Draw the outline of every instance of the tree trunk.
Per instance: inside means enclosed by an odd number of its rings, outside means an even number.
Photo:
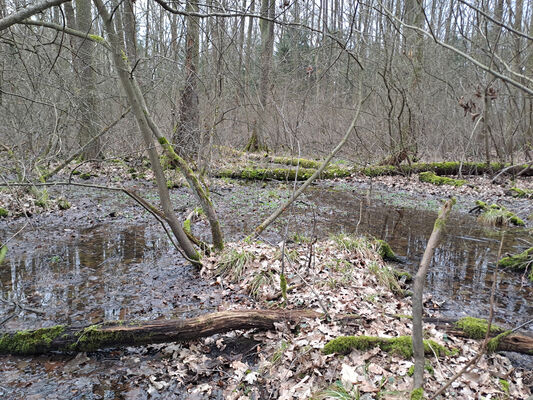
[[[133,322],[118,321],[83,327],[56,326],[34,330],[6,333],[0,336],[0,354],[14,354],[18,355],[41,354],[54,351],[71,352],[93,351],[109,347],[132,346],[159,343],[187,341],[239,329],[253,329],[268,330],[274,328],[274,323],[283,322],[297,323],[304,318],[316,318],[321,315],[311,310],[296,310],[292,311],[272,310],[244,310],[242,311],[225,311],[212,313],[189,319]]]
[[[136,37],[136,26],[134,8],[134,0],[127,0],[123,2],[123,21],[125,37],[126,53],[130,65],[135,65],[137,60]]]
[[[197,74],[199,54],[199,22],[198,17],[189,16],[186,17],[186,30],[185,80],[180,101],[180,113],[178,126],[173,141],[176,152],[182,156],[187,153],[197,154],[199,150],[200,137],[199,126],[199,102],[197,88]],[[187,0],[186,12],[198,12],[198,4],[197,0]]]
[[[82,155],[84,159],[94,159],[100,157],[102,152],[100,141],[96,139],[97,131],[94,121],[96,116],[96,101],[95,96],[96,84],[96,80],[94,60],[94,50],[95,42],[88,40],[81,39],[75,40],[76,46],[74,50],[79,61],[73,65],[78,67],[77,73],[79,77],[79,94],[78,107],[80,114],[79,142],[82,147],[91,141],[91,144],[86,147]],[[85,33],[92,33],[92,23],[91,0],[76,0],[76,29]]]
[[[259,93],[259,114],[255,122],[251,137],[246,147],[246,151],[257,151],[266,148],[264,137],[268,95],[270,87],[270,78],[272,66],[272,62],[274,43],[274,24],[272,21],[261,19],[259,23],[261,36],[261,73]],[[275,15],[275,0],[262,0],[260,15],[266,18],[274,19]]]

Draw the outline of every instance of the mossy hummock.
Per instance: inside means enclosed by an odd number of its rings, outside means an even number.
[[[530,270],[529,279],[533,282],[533,246],[523,252],[515,255],[511,255],[503,258],[498,261],[498,267],[510,269],[517,271],[523,271],[529,268]]]
[[[509,189],[509,194],[514,197],[521,198],[529,198],[533,197],[533,190],[523,189],[517,187],[513,187]]]
[[[481,222],[487,225],[496,226],[505,226],[511,223],[512,224],[518,226],[525,226],[525,222],[512,212],[507,210],[506,208],[498,204],[493,204],[489,205],[482,201],[478,200],[476,203],[476,208],[482,211],[478,218]]]
[[[412,337],[408,336],[403,336],[392,338],[384,338],[362,335],[364,336],[343,336],[333,339],[324,346],[323,351],[326,355],[336,353],[343,354],[347,354],[354,349],[359,350],[367,350],[375,347],[379,347],[384,351],[407,358],[413,357]],[[424,350],[427,355],[432,355],[436,354],[438,356],[447,354],[448,352],[445,347],[432,340],[424,340]]]

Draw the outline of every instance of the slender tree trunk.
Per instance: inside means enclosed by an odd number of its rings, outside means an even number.
[[[134,9],[134,0],[126,0],[122,3],[123,9],[123,19],[125,38],[126,50],[126,54],[128,58],[129,63],[133,66],[137,62],[136,29],[136,25]]]
[[[79,107],[81,115],[80,123],[79,138],[80,146],[84,145],[97,136],[97,130],[94,121],[96,114],[96,101],[95,97],[96,81],[94,58],[94,50],[95,42],[88,40],[82,39],[77,41],[78,46],[75,49],[76,55],[79,60],[77,64],[79,68],[78,73],[80,85],[79,102]],[[76,22],[78,30],[85,33],[92,33],[92,23],[91,0],[76,0]],[[101,144],[98,139],[92,141],[91,145],[86,147],[83,156],[86,159],[94,159],[101,156]]]
[[[186,40],[185,79],[184,86],[181,94],[179,122],[176,134],[173,139],[175,149],[179,154],[183,155],[187,153],[193,154],[197,154],[199,150],[200,137],[199,124],[199,101],[197,89],[197,83],[198,79],[197,74],[199,54],[199,22],[198,17],[186,16]],[[197,0],[187,0],[186,12],[198,12],[198,4]]]
[[[259,21],[261,36],[261,72],[259,94],[259,114],[256,121],[254,121],[252,134],[246,147],[246,151],[257,151],[261,149],[266,149],[265,138],[265,133],[266,129],[265,125],[267,108],[268,95],[270,88],[270,78],[272,66],[272,62],[274,43],[274,22],[263,19]],[[275,0],[262,0],[261,5],[261,16],[272,19],[275,17]]]

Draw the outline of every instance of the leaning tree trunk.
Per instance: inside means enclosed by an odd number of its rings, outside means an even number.
[[[423,387],[423,378],[425,361],[424,356],[423,331],[423,323],[422,319],[423,315],[423,293],[426,275],[436,247],[437,247],[442,232],[452,207],[456,199],[450,199],[443,206],[435,222],[433,231],[430,237],[418,270],[414,280],[412,302],[412,311],[413,323],[412,338],[414,361],[414,389]]]
[[[101,0],[94,0],[104,23],[105,29],[109,37],[113,55],[113,60],[122,85],[125,91],[140,129],[147,148],[159,191],[161,204],[167,221],[178,241],[191,261],[199,260],[199,256],[184,232],[181,224],[174,213],[166,184],[166,180],[161,166],[158,153],[154,146],[152,135],[156,136],[170,160],[176,164],[184,175],[194,192],[209,221],[214,245],[217,249],[222,249],[224,245],[222,231],[213,205],[209,197],[208,189],[203,187],[196,176],[182,157],[176,154],[166,138],[161,133],[159,128],[153,120],[148,110],[144,97],[134,76],[130,71],[129,65],[122,55],[123,51],[120,38],[117,34],[108,12]]]
[[[148,152],[151,164],[157,183],[162,208],[168,223],[187,257],[192,261],[198,261],[200,257],[183,230],[182,225],[176,216],[173,210],[164,174],[160,162],[159,155],[155,147],[152,137],[152,132],[147,120],[148,111],[144,105],[144,100],[138,96],[139,91],[134,75],[129,73],[130,69],[126,58],[121,55],[124,53],[121,42],[110,16],[101,0],[94,0],[94,1],[103,20],[106,33],[107,33],[112,50],[113,60],[119,79],[128,99],[140,130]]]

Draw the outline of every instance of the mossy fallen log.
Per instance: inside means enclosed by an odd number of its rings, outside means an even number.
[[[83,327],[70,327],[62,325],[34,330],[0,333],[0,354],[26,355],[47,353],[52,351],[69,352],[93,351],[110,347],[130,346],[169,342],[186,341],[238,329],[257,329],[266,330],[274,328],[274,323],[282,321],[297,322],[304,318],[317,318],[319,314],[311,310],[296,310],[292,311],[274,310],[244,310],[240,311],[223,311],[183,320],[161,320],[137,322],[117,321]]]
[[[332,353],[346,354],[350,352],[354,349],[364,351],[375,347],[379,347],[384,351],[407,358],[411,358],[413,354],[412,339],[410,336],[403,336],[391,338],[384,338],[372,336],[366,336],[344,336],[338,337],[330,341],[324,346],[323,351],[326,354],[334,354]],[[448,349],[432,340],[424,340],[424,350],[426,354],[431,355],[435,354],[438,356],[448,354]]]
[[[402,166],[384,165],[367,166],[362,168],[341,166],[332,164],[321,174],[320,179],[330,179],[347,177],[357,173],[370,177],[401,175],[417,173],[431,173],[435,175],[424,175],[432,178],[430,183],[443,184],[451,184],[455,186],[461,186],[467,182],[448,178],[441,178],[442,175],[457,175],[460,170],[463,175],[473,175],[492,174],[506,168],[509,174],[521,172],[527,165],[520,165],[509,168],[509,164],[495,163],[490,164],[467,162],[462,164],[458,162],[437,162],[435,163],[414,163]],[[294,180],[296,175],[296,168],[268,168],[252,166],[240,169],[223,169],[216,172],[214,176],[237,179],[254,180]],[[321,161],[299,158],[251,155],[251,159],[257,161],[266,161],[273,164],[281,164],[299,167],[297,180],[307,180],[321,164]],[[522,176],[533,176],[533,169],[528,169]]]
[[[419,181],[429,183],[436,185],[449,185],[458,187],[466,184],[466,180],[455,179],[436,175],[436,173],[429,171],[419,173]]]
[[[501,327],[491,323],[491,330],[489,335],[490,339],[487,347],[489,352],[504,351],[512,351],[524,354],[533,355],[533,337],[517,333],[513,333],[509,330],[505,330]],[[445,329],[446,333],[456,336],[478,340],[483,340],[486,335],[488,323],[485,319],[470,317],[465,317],[456,321],[439,319],[424,319],[424,322],[429,322]]]
[[[235,179],[254,180],[279,180],[283,181],[287,180],[292,181],[296,180],[300,181],[304,181],[310,178],[316,170],[308,168],[274,168],[276,169],[247,167],[247,168],[235,170],[229,169],[220,170],[215,175],[218,177],[222,177]],[[351,170],[333,167],[327,169],[321,174],[320,179],[331,179],[341,177],[345,177],[351,175]]]
[[[360,169],[359,172],[369,177],[392,175],[399,175],[418,174],[424,172],[432,172],[438,176],[449,175],[458,175],[460,171],[462,175],[474,175],[493,174],[502,170],[508,168],[506,172],[511,175],[522,172],[522,176],[533,176],[533,169],[526,169],[529,165],[519,165],[509,168],[511,164],[495,163],[488,165],[486,163],[466,162],[462,163],[453,161],[452,162],[414,163],[410,165],[403,165],[399,166],[385,165],[370,166]]]
[[[302,168],[317,169],[321,166],[321,161],[310,159],[294,157],[282,156],[271,156],[267,154],[262,155],[258,154],[249,154],[248,158],[255,161],[260,161],[272,163],[279,164],[294,166],[298,166]]]

